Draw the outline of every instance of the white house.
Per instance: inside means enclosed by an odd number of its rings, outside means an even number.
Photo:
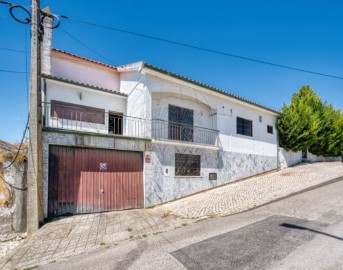
[[[51,35],[47,34],[43,43],[44,56],[42,69],[43,131],[43,171],[44,211],[45,217],[67,213],[84,213],[123,209],[149,207],[240,179],[276,169],[278,165],[278,155],[277,136],[275,125],[279,112],[272,109],[229,93],[143,62],[139,62],[118,67],[108,65],[67,52],[51,48]]]

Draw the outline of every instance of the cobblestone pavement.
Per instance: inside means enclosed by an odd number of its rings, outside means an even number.
[[[181,227],[211,217],[236,213],[262,204],[338,177],[343,175],[343,163],[337,162],[325,163],[304,164],[274,173],[248,179],[205,192],[183,199],[150,209],[131,210],[94,214],[82,215],[60,218],[46,224],[35,234],[29,238],[8,254],[0,259],[0,269],[21,269],[49,263],[75,255],[103,249],[128,241]]]
[[[0,269],[21,269],[54,262],[55,260],[106,248],[110,246],[116,245],[124,241],[128,241],[171,230],[183,226],[187,225],[195,220],[187,220],[164,215],[159,209],[141,209],[94,214],[78,215],[58,219],[46,224],[36,233],[18,248],[0,260]]]
[[[237,213],[249,209],[302,190],[325,182],[343,175],[343,162],[323,162],[321,163],[303,163],[297,166],[289,168],[276,172],[234,183],[218,188],[214,189],[186,198],[160,206],[175,215],[191,218],[197,218],[205,216],[222,216]]]

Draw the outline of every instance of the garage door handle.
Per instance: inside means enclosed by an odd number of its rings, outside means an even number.
[[[104,193],[104,190],[102,189],[99,190],[101,191],[99,192]]]

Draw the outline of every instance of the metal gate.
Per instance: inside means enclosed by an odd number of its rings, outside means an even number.
[[[48,212],[49,216],[55,216],[69,213],[73,214],[98,212],[116,210],[136,208],[141,208],[144,206],[143,183],[143,160],[142,153],[135,152],[101,149],[71,147],[50,145],[49,150],[49,182],[48,205]]]

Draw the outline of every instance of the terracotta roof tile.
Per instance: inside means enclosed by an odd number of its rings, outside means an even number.
[[[51,50],[53,51],[67,55],[84,60],[92,63],[100,65],[106,67],[116,70],[118,69],[114,66],[110,65],[97,61],[81,56],[75,54],[62,50],[54,48]]]
[[[100,87],[97,86],[84,83],[75,81],[72,80],[59,77],[46,74],[42,74],[42,77],[45,78],[72,84],[84,87],[86,87],[101,91],[115,94],[119,95],[124,96],[126,97],[127,95],[118,91],[113,90]]]
[[[145,67],[152,70],[163,73],[164,74],[184,81],[198,86],[203,87],[209,90],[222,94],[241,101],[258,107],[272,112],[280,115],[280,111],[273,109],[253,101],[244,98],[228,92],[223,90],[203,83],[189,78],[172,72],[155,66],[147,63],[143,61],[144,67]]]

